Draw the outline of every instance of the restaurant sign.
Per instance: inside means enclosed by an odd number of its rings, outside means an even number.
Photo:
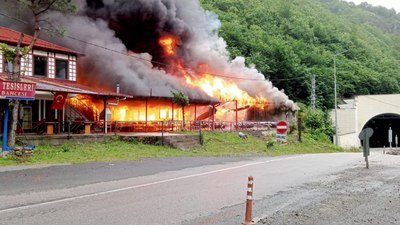
[[[8,99],[29,100],[34,100],[35,96],[35,94],[36,84],[34,83],[21,82],[11,81],[0,80],[0,99]]]

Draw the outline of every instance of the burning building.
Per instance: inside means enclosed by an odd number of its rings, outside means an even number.
[[[230,60],[225,41],[217,35],[220,23],[215,13],[202,9],[198,0],[75,0],[80,7],[79,14],[72,16],[62,16],[54,12],[50,16],[55,23],[65,28],[67,34],[64,38],[46,37],[54,42],[73,49],[77,49],[84,54],[77,63],[78,83],[97,88],[113,90],[118,82],[122,92],[136,97],[119,102],[118,106],[109,105],[109,109],[104,109],[100,103],[88,98],[77,97],[71,101],[92,101],[92,106],[103,112],[104,117],[123,123],[145,123],[165,121],[229,121],[233,122],[244,121],[264,121],[285,116],[286,112],[294,110],[294,103],[253,67],[246,67],[244,58],[240,57]],[[183,109],[171,102],[172,90],[180,90],[190,98],[190,104]]]

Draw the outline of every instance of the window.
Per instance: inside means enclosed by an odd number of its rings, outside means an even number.
[[[67,74],[68,62],[65,60],[60,60],[56,59],[56,78],[63,79],[67,79],[67,76],[68,72]]]
[[[38,56],[34,56],[34,75],[39,76],[43,76],[47,77],[47,57]]]
[[[11,60],[4,60],[4,72],[7,72],[12,73],[13,71],[13,61]]]

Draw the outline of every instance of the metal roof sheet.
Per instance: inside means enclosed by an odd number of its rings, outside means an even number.
[[[0,26],[0,42],[6,42],[14,44],[17,44],[20,38],[20,36],[21,32],[16,31],[9,28],[4,27]],[[35,43],[34,47],[39,48],[50,50],[67,53],[78,54],[79,54],[77,51],[63,47],[59,45],[54,44],[50,42],[45,41],[41,39],[37,39]],[[32,39],[32,36],[28,35],[25,34],[22,43],[24,45],[29,45]]]

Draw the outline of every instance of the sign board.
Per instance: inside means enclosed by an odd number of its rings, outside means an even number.
[[[371,128],[364,128],[359,135],[359,139],[363,141],[363,149],[364,157],[369,156],[369,140],[370,138],[373,134],[373,129]]]
[[[287,139],[287,135],[285,134],[281,134],[277,133],[276,137],[278,141],[282,141]]]
[[[35,96],[36,84],[34,83],[21,82],[0,80],[0,99],[7,99],[28,100],[34,100]]]
[[[365,158],[366,163],[366,167],[369,168],[368,156],[370,155],[369,144],[369,140],[371,136],[372,136],[374,132],[372,128],[364,128],[359,135],[359,139],[363,141],[363,155]]]
[[[286,121],[279,121],[277,124],[277,129],[276,127],[277,133],[283,134],[286,133],[288,129],[288,125]]]
[[[286,121],[279,121],[276,126],[277,126],[276,129],[277,133],[276,136],[278,141],[282,141],[287,139],[287,135],[288,125]]]

